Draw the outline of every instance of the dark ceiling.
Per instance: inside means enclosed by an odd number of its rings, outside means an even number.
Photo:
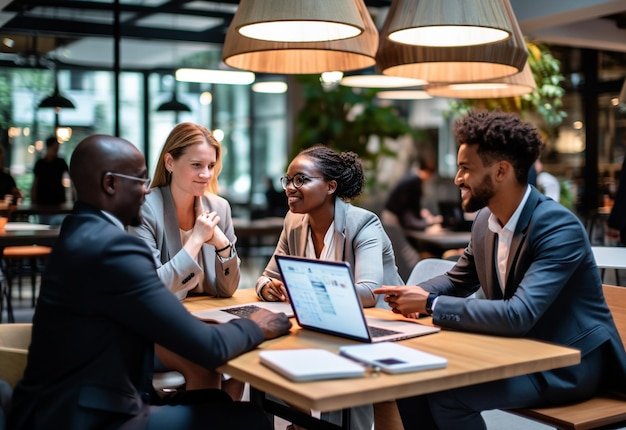
[[[35,52],[69,65],[111,67],[114,36],[120,35],[121,66],[128,69],[154,69],[179,65],[192,56],[209,53],[218,59],[227,29],[240,0],[203,1],[196,0],[0,0],[0,42],[8,38],[13,41],[12,46],[0,43],[0,60],[7,62],[23,61],[24,53]],[[551,0],[551,11],[541,6],[543,0],[510,0],[524,34],[539,40],[565,46],[592,47],[626,53],[626,1],[598,0],[591,5],[573,5],[571,0]],[[378,25],[382,24],[391,0],[364,0]],[[119,16],[119,28],[114,16]]]

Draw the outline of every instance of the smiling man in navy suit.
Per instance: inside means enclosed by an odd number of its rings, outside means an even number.
[[[128,234],[123,228],[128,225],[137,225],[141,222],[140,208],[149,189],[149,181],[143,155],[128,141],[111,136],[93,135],[82,141],[71,156],[70,173],[77,192],[77,201],[73,213],[65,219],[44,275],[33,323],[32,339],[24,378],[15,388],[9,429],[153,429],[194,428],[272,429],[262,412],[248,403],[232,402],[229,396],[219,390],[190,392],[176,404],[153,405],[152,374],[154,344],[158,343],[192,361],[213,369],[240,354],[254,348],[263,341],[288,333],[291,324],[285,315],[262,311],[227,324],[208,325],[193,317],[159,279],[151,252],[143,240]]]
[[[431,314],[435,324],[445,328],[503,336],[526,337],[579,349],[582,357],[578,365],[417,397],[399,400],[398,404],[405,428],[477,429],[486,428],[479,412],[490,409],[506,409],[541,406],[585,399],[607,385],[620,391],[626,391],[626,357],[623,346],[603,296],[601,281],[584,227],[574,214],[527,183],[529,169],[539,155],[542,142],[536,129],[515,115],[497,112],[474,112],[456,122],[455,133],[460,145],[457,158],[459,168],[454,181],[461,191],[463,209],[467,212],[479,211],[472,226],[471,241],[455,266],[445,274],[422,283],[418,286],[384,287],[373,292],[385,295],[385,299],[396,313],[407,314],[415,312]]]

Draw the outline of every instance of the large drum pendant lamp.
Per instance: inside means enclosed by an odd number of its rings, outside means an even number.
[[[391,20],[404,0],[394,0],[381,32],[378,51],[376,55],[377,70],[386,75],[399,76],[426,80],[431,83],[451,83],[481,81],[501,78],[516,74],[522,71],[528,57],[525,41],[508,0],[501,0],[510,19],[512,26],[512,36],[504,41],[480,45],[453,47],[412,46],[391,41],[388,37]]]
[[[311,42],[346,39],[357,36],[364,31],[364,25],[353,0],[241,0],[235,15],[237,23],[233,23],[237,31],[243,36],[260,40],[279,42]]]
[[[444,97],[464,99],[497,98],[515,97],[530,93],[535,90],[536,84],[530,67],[527,63],[522,72],[508,77],[480,82],[457,83],[445,84],[432,84],[426,85],[425,89],[428,94],[434,97]]]
[[[389,39],[397,43],[425,46],[464,46],[486,44],[505,40],[512,36],[512,25],[501,0],[403,0],[398,2],[395,12],[391,14],[388,32]]]
[[[258,40],[243,36],[237,32],[239,18],[236,14],[228,30],[225,40],[222,57],[225,64],[233,68],[261,73],[298,74],[317,74],[328,71],[347,71],[361,69],[373,66],[375,62],[375,56],[378,45],[378,31],[365,5],[363,0],[349,0],[355,5],[364,24],[364,31],[359,36],[347,39],[321,42],[274,42]],[[307,0],[313,3],[318,0]]]

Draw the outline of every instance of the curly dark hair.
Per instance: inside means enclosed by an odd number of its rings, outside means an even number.
[[[541,152],[542,140],[536,128],[529,124],[524,122],[515,114],[498,111],[472,111],[466,116],[456,121],[454,127],[454,132],[459,144],[479,145],[477,152],[485,165],[490,165],[495,161],[503,159],[511,163],[514,168],[517,181],[521,184],[527,184],[529,170]]]
[[[360,195],[363,190],[365,182],[365,177],[362,162],[359,158],[356,153],[349,151],[339,153],[322,144],[319,144],[303,150],[298,155],[306,156],[314,160],[315,164],[319,169],[326,180],[334,180],[338,183],[335,195],[343,200],[347,201]]]

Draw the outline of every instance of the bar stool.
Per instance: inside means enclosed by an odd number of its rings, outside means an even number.
[[[43,261],[51,252],[51,247],[45,246],[31,245],[33,246],[11,246],[3,248],[2,257],[5,263],[6,273],[9,289],[9,297],[12,292],[13,279],[17,276],[19,300],[22,300],[22,276],[26,274],[30,274],[31,278],[32,300],[31,298],[32,307],[35,307],[36,297],[37,275],[42,273],[44,264]]]

